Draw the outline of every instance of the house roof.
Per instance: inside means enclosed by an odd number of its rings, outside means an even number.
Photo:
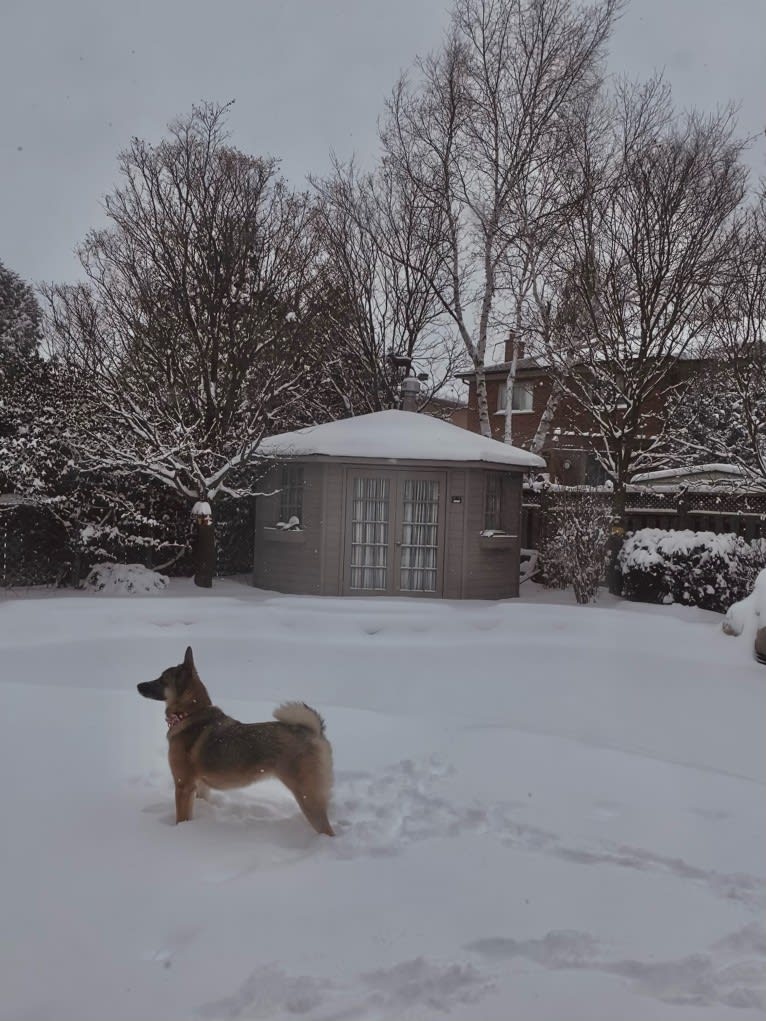
[[[486,438],[429,415],[397,410],[387,410],[306,428],[268,438],[260,444],[258,452],[261,456],[303,458],[309,456],[324,456],[370,460],[438,461],[449,462],[483,462],[522,469],[545,468],[545,460],[523,449]]]
[[[439,396],[435,396],[430,398],[424,406],[424,410],[428,413],[428,408],[431,407],[458,411],[461,410],[467,410],[468,406],[467,402],[458,398]]]
[[[547,364],[540,360],[533,357],[525,357],[517,360],[517,372],[535,370],[542,371],[550,368]],[[499,372],[508,373],[512,364],[510,360],[505,362],[490,364],[486,365],[484,370],[486,374],[494,374]],[[456,378],[468,380],[472,379],[475,375],[473,368],[456,374]]]
[[[531,357],[517,359],[516,372],[549,372],[553,368],[550,364],[539,358]],[[492,375],[500,373],[507,375],[513,363],[509,360],[503,362],[484,365],[484,371],[486,375]],[[701,357],[696,353],[692,351],[682,353],[678,358],[678,362],[689,363],[697,363],[704,365],[715,361],[715,359]],[[475,376],[475,372],[472,368],[456,374],[456,378],[471,381]],[[588,361],[586,360],[578,364],[587,368]]]

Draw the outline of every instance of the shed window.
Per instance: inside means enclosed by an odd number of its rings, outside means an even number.
[[[282,466],[279,520],[285,523],[289,522],[291,518],[297,518],[299,523],[303,526],[303,504],[304,470],[302,465],[287,464]]]
[[[497,531],[501,529],[502,509],[502,475],[498,472],[487,472],[485,484],[485,505],[484,526],[485,530],[493,530]]]

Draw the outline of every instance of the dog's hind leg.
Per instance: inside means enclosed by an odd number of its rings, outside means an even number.
[[[210,794],[210,787],[201,780],[197,782],[196,791],[196,797],[209,802],[212,801]]]
[[[304,815],[317,833],[331,836],[335,835],[327,815],[327,806],[310,794],[293,791],[294,796]]]
[[[327,815],[327,796],[322,788],[322,784],[304,770],[299,770],[297,774],[278,774],[279,778],[292,793],[299,807],[308,821],[317,833],[333,836],[335,835]]]

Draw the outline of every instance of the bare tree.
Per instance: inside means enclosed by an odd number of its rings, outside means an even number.
[[[672,413],[668,455],[681,464],[723,461],[740,468],[750,487],[766,488],[766,297],[766,181],[762,181],[754,202],[743,214],[736,232],[734,250],[721,283],[710,296],[710,361],[704,374],[693,377],[681,400],[677,401]]]
[[[452,378],[459,366],[460,345],[455,343],[444,323],[444,312],[429,283],[438,268],[438,223],[430,219],[430,211],[410,181],[384,162],[372,174],[360,174],[353,163],[343,165],[335,161],[331,177],[313,182],[317,192],[317,223],[324,260],[323,279],[330,298],[328,305],[333,341],[328,374],[329,388],[340,394],[348,412],[375,411],[395,406],[401,376],[394,359],[408,358],[428,373],[429,381],[423,392],[424,404]]]
[[[109,227],[91,232],[78,252],[88,283],[74,287],[51,286],[46,291],[54,349],[80,370],[82,385],[106,418],[119,424],[118,436],[111,430],[97,430],[81,438],[80,453],[85,465],[131,471],[173,487],[193,503],[198,525],[196,579],[198,584],[211,585],[214,553],[211,504],[221,492],[237,497],[252,492],[253,462],[261,437],[285,421],[303,395],[302,380],[310,354],[301,347],[302,314],[316,266],[309,197],[294,194],[278,175],[274,160],[250,157],[228,145],[224,124],[226,107],[205,104],[170,126],[169,137],[154,146],[135,138],[118,159],[122,182],[105,201]]]
[[[651,466],[662,441],[664,411],[678,382],[677,365],[708,337],[712,317],[709,298],[731,254],[733,217],[744,194],[746,174],[740,159],[743,143],[735,137],[734,115],[730,109],[709,116],[674,113],[668,88],[658,78],[640,87],[623,85],[617,93],[613,134],[596,174],[581,184],[577,214],[569,218],[559,258],[560,281],[569,288],[568,330],[548,350],[549,361],[556,367],[562,392],[594,423],[598,436],[596,451],[614,483],[615,558],[622,532],[627,484],[635,472]],[[610,583],[615,589],[620,582],[614,569]]]
[[[453,14],[451,35],[440,53],[418,63],[419,80],[414,84],[402,78],[389,101],[381,135],[387,159],[410,180],[440,226],[439,262],[430,282],[446,314],[453,320],[475,372],[481,432],[491,436],[485,373],[485,357],[491,329],[501,327],[504,333],[514,322],[514,305],[507,292],[508,261],[515,243],[523,262],[526,242],[533,236],[533,224],[523,218],[534,212],[534,204],[524,200],[552,151],[567,109],[595,86],[599,60],[620,0],[605,0],[587,7],[576,7],[572,0],[457,0]],[[530,267],[522,273],[522,290],[529,285]]]

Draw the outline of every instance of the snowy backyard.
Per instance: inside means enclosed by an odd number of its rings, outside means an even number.
[[[423,1020],[447,1014],[462,1021],[762,1018],[764,1009],[764,740],[766,672],[752,660],[747,642],[721,634],[721,616],[698,610],[609,602],[587,609],[534,589],[522,600],[497,603],[319,599],[269,595],[228,580],[206,594],[181,581],[152,598],[21,592],[0,598],[1,747],[5,786],[1,860],[3,945],[0,1010],[3,1019],[358,1018]],[[134,686],[180,660],[189,642],[214,701],[240,720],[265,720],[282,699],[304,699],[324,713],[335,754],[334,840],[314,835],[287,792],[274,781],[198,803],[194,822],[175,827],[162,706],[139,698]]]

